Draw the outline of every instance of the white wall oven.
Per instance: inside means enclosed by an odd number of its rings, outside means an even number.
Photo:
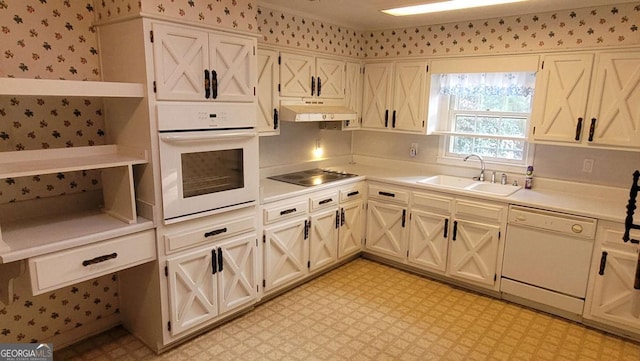
[[[258,197],[258,138],[255,128],[255,107],[251,104],[226,104],[173,103],[158,105],[159,135],[159,142],[162,184],[163,214],[165,224],[250,205],[256,204]]]

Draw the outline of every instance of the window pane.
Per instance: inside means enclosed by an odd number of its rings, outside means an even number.
[[[503,118],[499,134],[509,136],[525,136],[526,124],[526,118]]]
[[[470,137],[464,137],[452,136],[451,139],[451,143],[450,152],[458,154],[468,154],[474,152],[474,138]]]
[[[482,99],[480,94],[465,94],[457,97],[457,101],[455,105],[455,109],[462,110],[476,110],[480,108],[482,103]]]
[[[500,134],[499,118],[491,117],[478,117],[478,124],[476,134]]]
[[[454,131],[458,132],[469,133],[476,133],[476,124],[475,117],[461,115],[456,117],[454,128]]]

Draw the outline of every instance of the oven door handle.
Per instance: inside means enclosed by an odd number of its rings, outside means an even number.
[[[248,138],[252,138],[258,134],[253,130],[248,132],[228,132],[215,134],[210,132],[201,132],[197,134],[160,134],[160,138],[162,141],[171,143],[197,141],[212,140],[243,139]]]

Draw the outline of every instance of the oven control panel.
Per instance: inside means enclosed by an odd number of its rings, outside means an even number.
[[[248,128],[256,126],[256,107],[249,104],[235,103],[197,103],[175,102],[165,102],[157,104],[157,108],[158,130],[163,131],[213,129]]]

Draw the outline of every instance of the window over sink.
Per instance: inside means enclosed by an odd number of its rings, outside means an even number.
[[[429,128],[429,134],[441,135],[438,162],[460,164],[461,159],[469,154],[474,153],[481,155],[487,163],[492,163],[502,170],[518,171],[533,161],[533,146],[527,142],[527,136],[535,87],[537,60],[525,61],[522,67],[517,65],[518,61],[513,59],[504,67],[506,71],[498,71],[500,66],[477,63],[452,64],[442,65],[435,63],[431,81]],[[464,73],[458,70],[470,71]]]

